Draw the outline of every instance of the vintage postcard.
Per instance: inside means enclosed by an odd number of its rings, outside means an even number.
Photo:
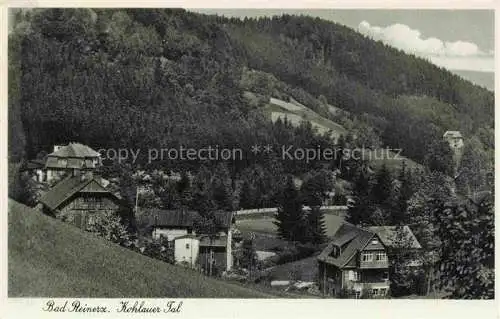
[[[6,72],[7,114],[8,201],[6,209],[6,316],[119,318],[142,317],[216,318],[369,316],[385,318],[428,317],[433,306],[444,318],[477,315],[495,317],[495,220],[494,216],[495,136],[495,9],[238,9],[9,7],[8,12]]]

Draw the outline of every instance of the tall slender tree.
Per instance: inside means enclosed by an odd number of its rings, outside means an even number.
[[[283,238],[292,241],[302,241],[304,237],[305,231],[304,217],[302,209],[303,208],[301,198],[293,180],[293,176],[289,175],[281,196],[275,223],[278,229],[278,234]]]

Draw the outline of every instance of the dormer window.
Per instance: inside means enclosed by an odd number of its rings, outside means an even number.
[[[333,246],[332,257],[337,258],[339,257],[341,249],[339,249],[341,248],[337,246]]]

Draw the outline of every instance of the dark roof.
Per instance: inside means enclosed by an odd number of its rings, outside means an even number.
[[[344,222],[340,227],[330,243],[328,245],[318,256],[318,260],[330,264],[334,265],[340,268],[344,267],[355,255],[359,251],[363,249],[375,235],[375,233],[365,229],[357,227],[351,224]],[[332,257],[331,254],[335,246],[343,246],[338,257]]]
[[[367,229],[377,234],[380,239],[385,246],[390,247],[398,247],[395,244],[398,226],[372,226]],[[418,249],[422,248],[420,244],[409,227],[405,225],[406,226],[402,226],[402,229],[405,234],[406,239],[407,239],[410,246],[404,248],[411,248]]]
[[[31,160],[26,163],[26,169],[31,169],[44,168],[45,166],[45,160],[37,159],[33,159],[35,160]]]
[[[209,236],[202,236],[200,239],[200,247],[226,247],[227,243],[227,237],[225,236],[218,236],[214,238],[210,238]]]
[[[444,137],[450,137],[448,136],[455,138],[462,138],[462,134],[458,131],[446,131],[443,136]]]
[[[80,176],[70,176],[64,179],[58,183],[48,191],[40,198],[40,202],[49,208],[53,210],[57,209],[62,203],[78,192],[82,191],[89,184],[89,192],[104,192],[116,196],[106,190],[104,186],[102,186],[100,178],[95,176],[91,177]],[[97,185],[91,184],[93,181],[97,183]]]
[[[155,208],[151,208],[143,209],[139,208],[141,215],[141,221],[155,227],[193,227],[194,221],[200,215],[195,211],[171,210],[166,210]]]
[[[53,153],[49,154],[49,156],[56,157],[66,157],[79,158],[94,157],[98,157],[101,155],[91,148],[85,145],[78,143],[69,143],[69,145],[63,146]]]
[[[195,211],[179,210],[167,210],[155,208],[147,208],[145,209],[140,209],[141,213],[140,221],[155,227],[182,227],[189,228],[193,227],[196,219],[200,217],[199,213]],[[233,212],[215,212],[215,223],[223,228],[228,228],[232,225],[233,216]]]
[[[193,239],[197,239],[199,240],[198,236],[191,234],[188,234],[184,235],[174,238],[174,241],[180,239],[184,239],[188,238]]]
[[[217,225],[220,225],[228,228],[231,227],[231,226],[233,222],[233,212],[220,211],[215,213],[215,220]]]

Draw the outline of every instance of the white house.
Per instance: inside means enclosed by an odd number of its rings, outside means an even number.
[[[213,269],[215,265],[219,270],[224,271],[230,270],[233,264],[232,251],[232,235],[234,219],[232,212],[216,212],[214,217],[217,230],[216,236],[208,236],[205,234],[197,234],[194,229],[195,223],[200,216],[197,212],[184,210],[165,210],[154,208],[150,208],[141,210],[140,223],[148,225],[152,231],[152,238],[156,240],[164,238],[170,242],[175,240],[175,258],[176,262],[181,262],[185,256],[187,262],[191,256],[196,263],[194,256],[199,256],[199,261],[202,268],[209,269]],[[193,243],[189,242],[189,248],[194,246],[198,247],[193,251],[193,255],[182,248],[181,243],[187,244],[188,239]],[[179,242],[181,246],[177,247],[177,240],[183,240]]]
[[[199,238],[194,235],[186,235],[175,238],[175,242],[174,257],[176,263],[187,263],[189,266],[194,268],[197,262],[198,255],[199,251],[200,242]]]

